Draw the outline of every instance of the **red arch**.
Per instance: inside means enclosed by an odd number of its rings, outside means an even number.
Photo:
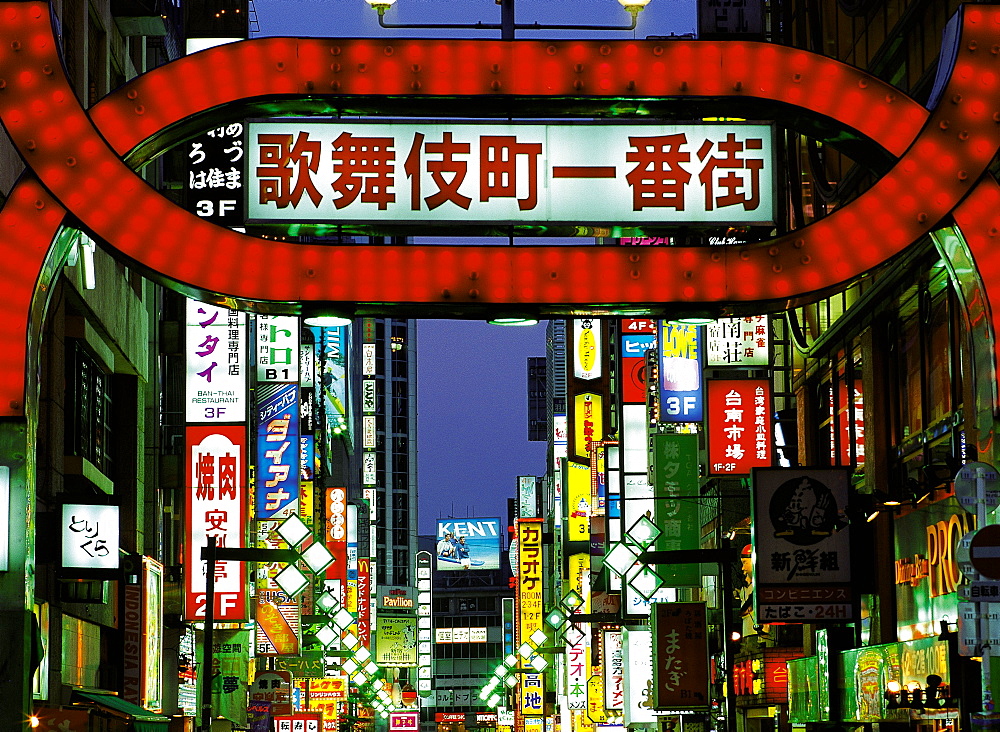
[[[258,300],[534,305],[555,312],[569,304],[778,301],[837,284],[872,268],[923,235],[964,197],[998,148],[997,80],[992,49],[1000,47],[1000,11],[991,5],[965,13],[961,53],[941,105],[931,115],[900,93],[847,66],[805,52],[767,44],[684,42],[406,41],[265,39],[224,46],[175,62],[142,77],[96,107],[92,115],[110,147],[75,100],[62,74],[46,6],[36,3],[0,2],[1,119],[42,184],[87,226],[126,255],[191,288]],[[695,96],[769,99],[809,108],[855,128],[902,158],[894,169],[858,200],[819,222],[770,242],[749,247],[712,249],[553,247],[322,247],[258,240],[208,224],[166,201],[126,167],[117,156],[151,135],[200,111],[239,99],[323,93],[354,95],[620,97]]]

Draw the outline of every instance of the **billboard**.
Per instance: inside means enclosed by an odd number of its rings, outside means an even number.
[[[297,512],[299,499],[300,443],[298,434],[299,426],[299,405],[298,386],[294,384],[259,384],[257,391],[257,448],[256,499],[255,510],[257,519],[282,519]]]
[[[375,663],[381,666],[396,667],[417,667],[417,621],[416,617],[391,616],[379,613],[376,618],[376,636],[375,649],[373,656]]]
[[[446,223],[529,221],[631,223],[638,217],[648,222],[769,224],[773,219],[775,169],[770,126],[732,123],[714,125],[532,124],[318,122],[301,120],[250,123],[247,162],[248,217],[255,221],[427,222]]]
[[[749,474],[752,468],[770,466],[772,461],[771,385],[768,379],[710,380],[707,385],[708,405],[708,474],[713,475],[730,475]]]
[[[437,570],[458,571],[472,569],[498,569],[500,565],[501,540],[503,528],[499,518],[482,519],[441,519],[437,521],[436,565]]]
[[[247,362],[246,348],[247,328],[247,317],[245,313],[190,299],[186,301],[185,354],[186,363],[185,416],[187,422],[242,422],[246,420],[247,406],[246,392]]]
[[[672,323],[664,321],[658,343],[660,351],[659,375],[660,379],[660,422],[698,422],[703,418],[702,364],[703,360],[702,328],[694,325]]]

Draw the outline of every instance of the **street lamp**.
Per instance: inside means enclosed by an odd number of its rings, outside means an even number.
[[[387,11],[397,0],[365,0],[378,14],[379,26],[389,29],[454,29],[501,30],[501,40],[514,40],[516,30],[586,30],[609,31],[629,31],[635,29],[638,15],[652,0],[617,0],[631,16],[631,24],[622,26],[599,26],[583,24],[540,24],[536,22],[528,24],[519,24],[515,22],[515,0],[497,0],[497,4],[501,6],[501,20],[500,24],[479,22],[472,24],[436,23],[386,23],[384,16]]]

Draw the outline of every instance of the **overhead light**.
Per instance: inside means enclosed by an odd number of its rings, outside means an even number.
[[[488,323],[492,325],[511,326],[533,326],[539,323],[538,319],[519,317],[502,317],[489,320]]]
[[[341,327],[351,325],[353,321],[350,318],[339,315],[326,315],[318,314],[305,317],[302,322],[307,326],[320,327]]]
[[[310,533],[309,529],[296,514],[290,514],[277,528],[277,533],[287,542],[294,547],[301,543]]]
[[[703,313],[693,313],[691,314],[678,317],[667,320],[671,324],[678,325],[701,326],[710,324],[716,322],[717,318],[711,314]]]
[[[308,585],[309,581],[301,571],[293,564],[289,564],[274,577],[276,583],[282,591],[286,593],[289,597],[294,597]]]
[[[301,552],[301,556],[306,563],[310,570],[317,574],[321,572],[334,562],[334,557],[330,551],[320,542],[314,542],[305,550]]]

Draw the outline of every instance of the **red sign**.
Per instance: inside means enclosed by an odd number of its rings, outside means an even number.
[[[346,550],[347,544],[347,492],[345,487],[327,487],[325,497],[327,521],[325,536],[326,546],[336,559],[326,570],[326,578],[345,580],[347,564]]]
[[[371,559],[367,557],[358,557],[358,599],[357,634],[363,646],[371,647],[371,604],[370,600],[372,580],[371,569]]]
[[[185,620],[199,620],[205,618],[206,586],[206,563],[200,559],[201,549],[206,545],[209,536],[215,536],[217,547],[240,548],[245,546],[244,537],[247,522],[246,429],[242,426],[189,426],[186,430],[187,455],[186,478],[189,493],[186,505],[186,542],[185,546],[186,584]],[[216,561],[215,566],[215,622],[235,622],[247,620],[246,563],[234,561]]]
[[[464,723],[466,718],[465,713],[439,713],[441,712],[435,714],[435,721],[439,723],[446,722],[457,722]]]
[[[419,711],[414,711],[410,712],[393,712],[389,714],[388,727],[391,732],[411,732],[419,729]]]
[[[772,459],[771,416],[771,384],[767,379],[727,380],[708,381],[708,452],[709,474],[718,475],[749,474],[753,467],[770,467]]]
[[[288,715],[292,713],[291,696],[291,674],[286,671],[258,671],[249,692],[250,701],[271,702],[272,713],[276,715]]]

